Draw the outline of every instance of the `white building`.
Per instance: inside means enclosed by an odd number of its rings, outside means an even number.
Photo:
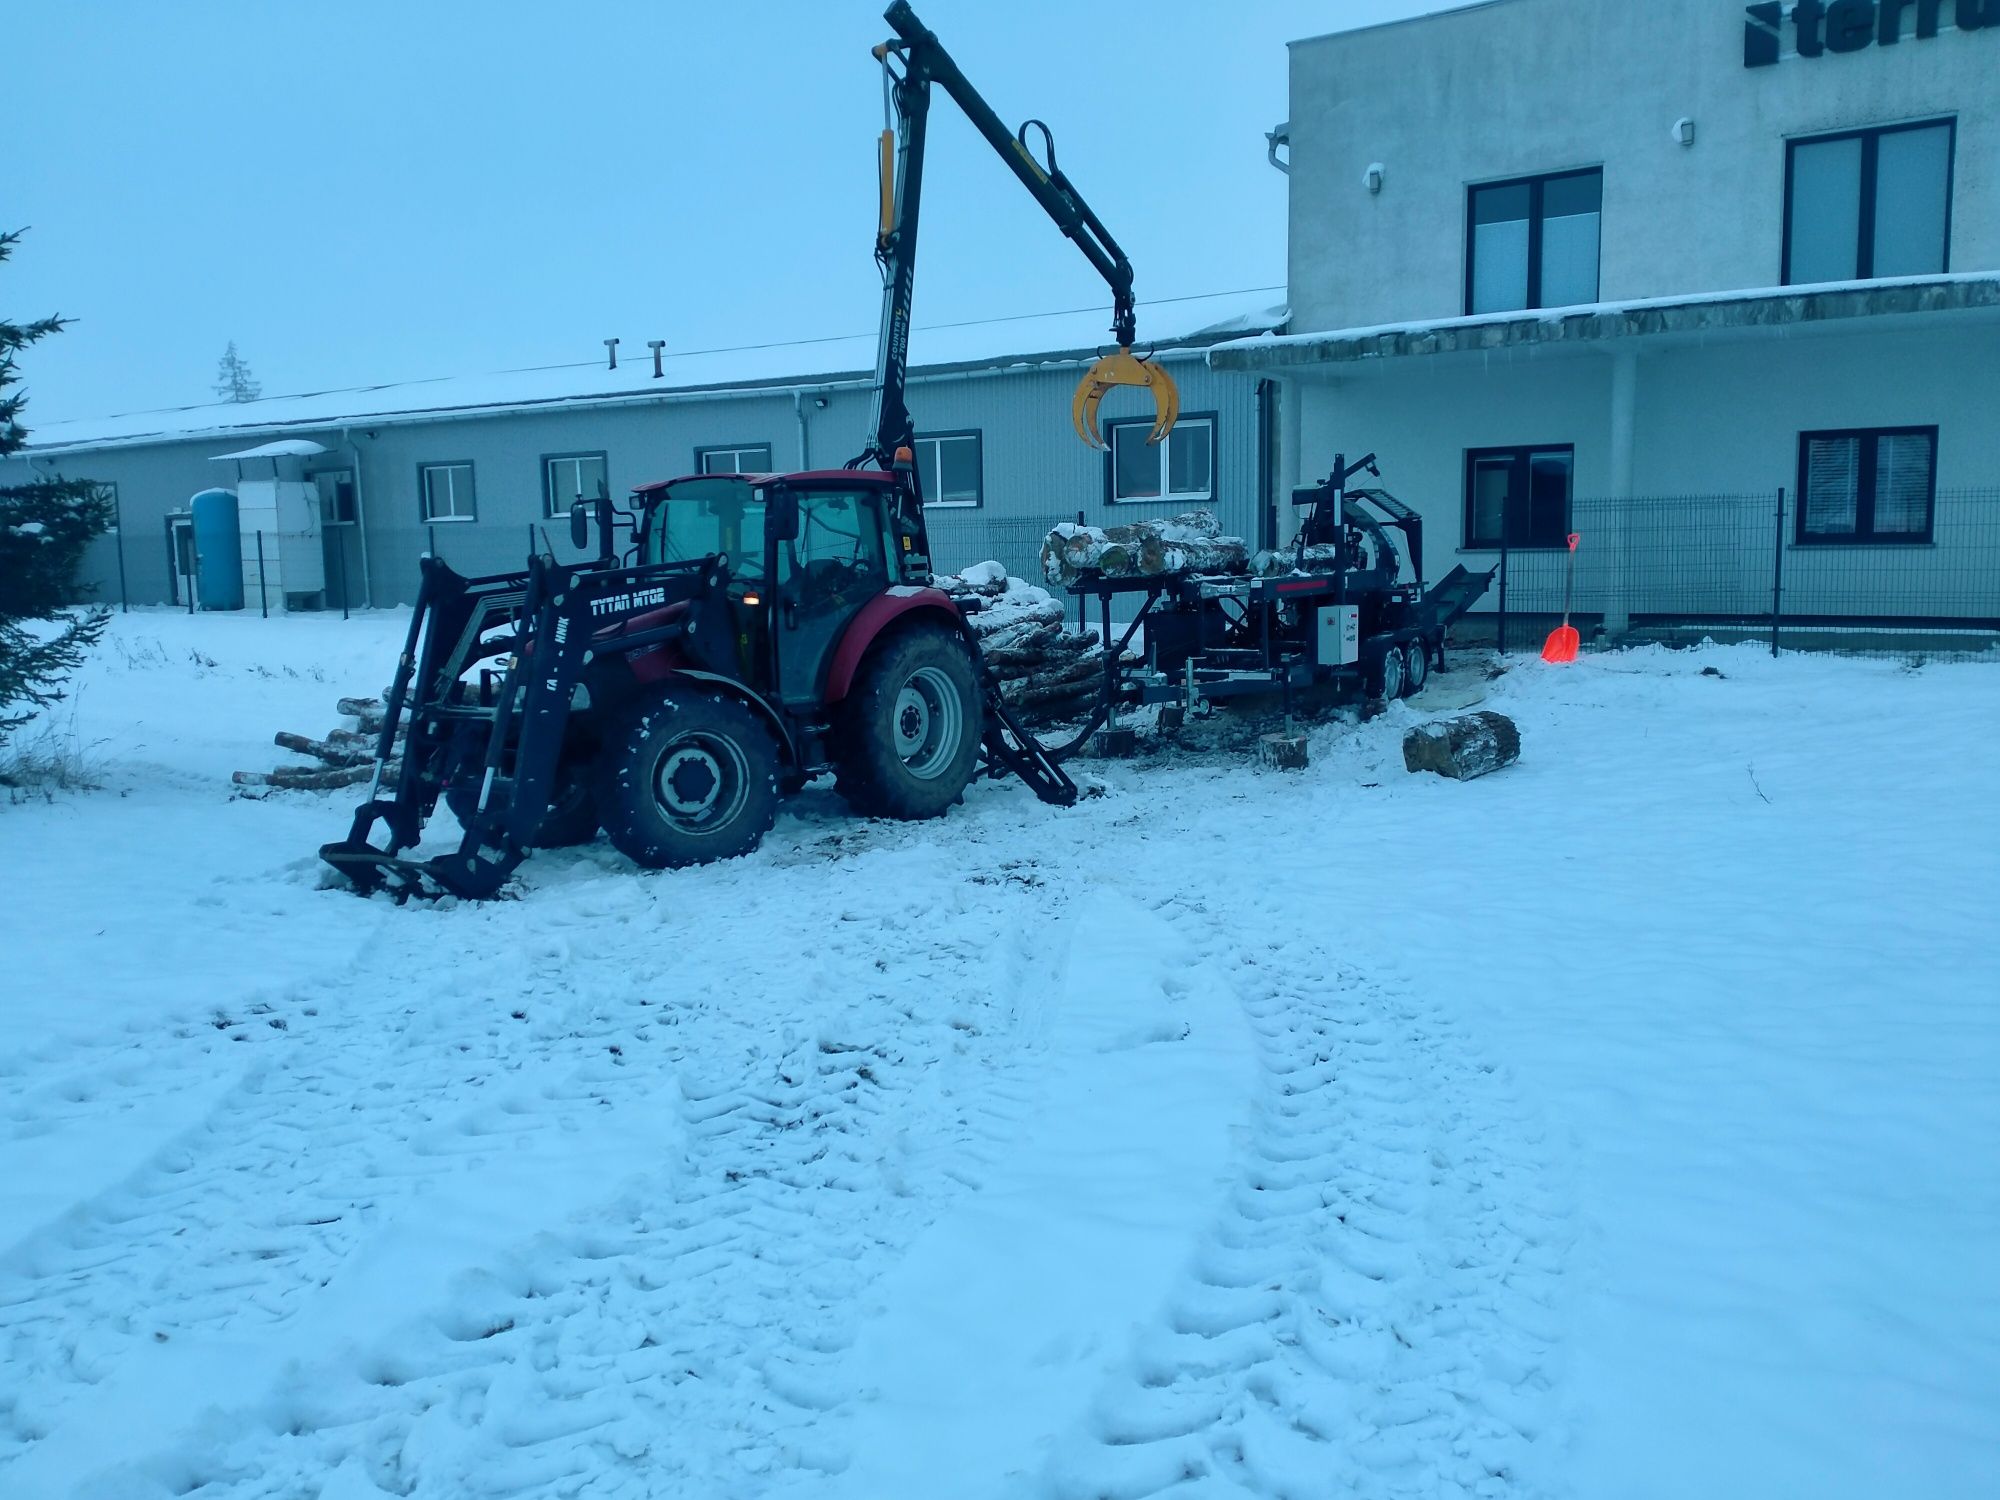
[[[1745,612],[1781,565],[1790,606],[1807,614],[1963,618],[2000,614],[2000,0],[1842,0],[1744,6],[1731,0],[1493,0],[1440,15],[1293,43],[1290,55],[1289,144],[1291,322],[1285,335],[1222,346],[1211,363],[1282,380],[1277,463],[1282,488],[1323,475],[1337,453],[1378,452],[1389,487],[1428,514],[1435,564],[1487,565],[1504,527],[1517,565],[1580,530],[1579,593],[1617,630],[1669,584],[1720,615]],[[1778,549],[1775,499],[1789,492]]]

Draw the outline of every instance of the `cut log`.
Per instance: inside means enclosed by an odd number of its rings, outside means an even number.
[[[332,790],[365,783],[370,777],[373,769],[371,764],[340,768],[280,767],[268,772],[235,772],[232,779],[235,784],[243,786],[263,786],[281,789],[308,790]],[[385,780],[397,774],[399,767],[392,763],[385,773]]]
[[[1044,577],[1053,584],[1068,585],[1090,571],[1109,577],[1142,577],[1187,571],[1240,572],[1248,565],[1249,549],[1241,538],[1222,535],[1214,514],[1204,509],[1157,521],[1143,521],[1105,528],[1066,523],[1050,531],[1040,551]]]
[[[379,739],[379,728],[374,733],[344,728],[338,728],[328,732],[323,738],[327,744],[352,754],[358,754],[368,759],[373,759]],[[395,747],[400,748],[407,736],[400,728],[394,740]]]
[[[1060,601],[1050,599],[969,617],[973,631],[985,647],[992,649],[1014,644],[1035,632],[1052,628],[1061,629],[1065,620],[1064,607]]]
[[[1431,771],[1453,779],[1469,779],[1496,771],[1519,760],[1520,738],[1516,725],[1508,717],[1489,711],[1484,711],[1418,726],[1405,735],[1403,746],[1406,769],[1411,772]]]
[[[334,767],[352,767],[373,759],[369,751],[359,751],[286,731],[279,731],[274,736],[274,743],[280,747],[321,760]]]
[[[384,721],[386,711],[381,700],[376,698],[341,697],[337,702],[337,712],[344,716],[353,717],[359,721],[359,730],[363,733],[379,733]]]

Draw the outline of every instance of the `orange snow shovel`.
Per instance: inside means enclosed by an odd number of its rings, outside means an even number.
[[[1544,660],[1551,663],[1567,663],[1576,660],[1580,645],[1579,633],[1569,622],[1575,555],[1581,534],[1572,533],[1567,536],[1568,555],[1565,582],[1565,600],[1562,624],[1549,633],[1541,654]]]

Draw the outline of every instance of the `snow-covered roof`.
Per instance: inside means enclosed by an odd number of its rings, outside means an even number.
[[[212,461],[218,461],[290,457],[310,457],[326,453],[328,449],[323,445],[307,439],[291,439],[287,440],[276,440],[236,452],[214,456]]]
[[[1969,273],[1744,289],[1390,323],[1326,331],[1261,335],[1211,345],[1207,358],[1214,368],[1243,371],[1489,350],[1521,345],[1594,343],[1617,338],[1676,335],[1712,335],[1729,331],[1816,324],[1869,317],[2000,308],[2000,270]]]
[[[380,424],[554,406],[604,404],[752,390],[788,390],[872,379],[876,335],[868,334],[664,354],[664,376],[654,377],[652,355],[627,356],[614,371],[602,360],[190,406],[35,424],[28,448],[38,452],[359,424]],[[911,336],[912,375],[940,375],[1089,358],[1109,347],[1108,307],[917,328]],[[1218,339],[1282,326],[1287,313],[1268,288],[1139,304],[1140,350],[1201,349]]]

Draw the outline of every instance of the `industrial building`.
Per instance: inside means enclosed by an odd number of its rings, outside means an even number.
[[[426,550],[468,574],[519,569],[531,543],[571,559],[566,525],[548,524],[602,484],[615,499],[639,483],[686,474],[840,466],[864,444],[874,353],[872,336],[738,350],[607,349],[590,365],[415,382],[36,425],[29,450],[0,466],[0,484],[39,474],[92,479],[111,487],[119,528],[92,549],[84,582],[98,600],[185,604],[200,597],[202,573],[232,553],[244,607],[269,611],[410,603]],[[994,557],[1027,574],[1050,525],[1082,514],[1097,523],[1206,506],[1249,535],[1274,515],[1262,433],[1275,413],[1257,377],[1209,370],[1203,355],[1214,342],[1281,324],[1280,296],[1269,291],[1187,299],[1140,308],[1140,327],[1182,388],[1183,417],[1164,445],[1146,445],[1152,408],[1144,393],[1116,391],[1102,408],[1108,452],[1086,449],[1071,431],[1068,405],[1079,371],[1106,347],[1105,313],[1069,313],[915,333],[910,397],[936,562],[947,569]],[[204,543],[195,497],[218,488],[235,493],[235,542]],[[236,608],[234,591],[207,602]]]
[[[1788,606],[1827,618],[2000,618],[2000,7],[1994,1],[1743,5],[1727,0],[1498,0],[1291,45],[1289,119],[1273,133],[1271,159],[1289,172],[1289,328],[1213,351],[1214,368],[1281,382],[1277,466],[1284,489],[1325,474],[1338,452],[1376,451],[1393,490],[1425,512],[1435,563],[1491,566],[1504,539],[1522,581],[1579,531],[1578,594],[1614,633],[1639,615],[1745,613],[1781,581]]]

